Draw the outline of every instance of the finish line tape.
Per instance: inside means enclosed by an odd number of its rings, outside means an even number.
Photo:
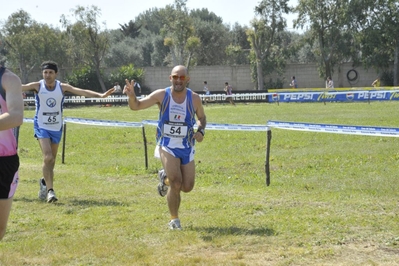
[[[323,124],[300,123],[294,122],[274,121],[270,120],[267,122],[267,126],[274,128],[303,131],[321,132],[328,133],[359,135],[377,136],[392,137],[399,137],[399,128],[376,127],[362,126],[341,125]]]
[[[107,126],[128,127],[143,127],[143,124],[139,122],[123,122],[119,121],[101,120],[95,120],[89,119],[77,118],[65,117],[63,122],[66,122],[78,124],[82,124],[100,126]],[[33,118],[24,118],[23,121],[25,123],[32,123],[34,122]]]
[[[225,130],[246,131],[270,131],[270,130],[268,126],[260,125],[238,124],[223,124],[211,123],[207,123],[206,126],[206,130]],[[156,126],[158,125],[158,121],[154,120],[144,120],[143,123],[144,124]],[[197,128],[196,124],[194,127]]]
[[[225,130],[248,131],[270,131],[270,128],[276,128],[292,130],[317,132],[358,135],[378,136],[391,137],[399,137],[399,128],[377,127],[344,125],[322,124],[302,123],[278,121],[269,120],[266,126],[260,125],[234,124],[224,124],[208,123],[206,127],[207,130]],[[127,122],[103,120],[97,120],[65,117],[63,121],[67,122],[81,124],[100,126],[132,127],[142,127],[146,125],[158,126],[158,121],[154,120],[144,120],[141,122]],[[24,122],[33,123],[33,118],[24,118]]]
[[[93,125],[100,126],[108,126],[127,127],[142,127],[143,125],[142,123],[138,122],[123,122],[119,121],[101,120],[95,120],[89,119],[75,118],[65,117],[64,121],[67,122],[81,124]]]
[[[144,120],[141,122],[123,122],[119,121],[99,120],[88,119],[78,118],[65,117],[63,122],[68,122],[70,123],[92,125],[97,126],[104,126],[127,127],[142,127],[145,125],[157,126],[159,121],[155,120]],[[260,125],[235,124],[225,124],[207,123],[206,130],[225,130],[248,131],[270,131],[270,128],[268,126]],[[24,118],[22,122],[29,123],[33,123],[33,118]]]
[[[268,126],[258,125],[237,124],[221,124],[211,123],[207,123],[206,128],[207,131],[208,129],[215,130],[227,130],[246,131],[270,131],[270,129]]]

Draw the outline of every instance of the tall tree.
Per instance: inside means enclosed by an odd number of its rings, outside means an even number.
[[[140,24],[142,28],[156,34],[160,34],[160,32],[163,26],[164,21],[163,23],[162,15],[163,11],[160,11],[164,9],[155,8],[151,8],[142,13],[141,13],[135,18],[136,23]]]
[[[229,38],[229,29],[222,23],[222,19],[214,14],[213,12],[210,12],[205,8],[201,9],[196,9],[191,11],[189,16],[193,18],[193,23],[195,30],[196,34],[201,41],[196,54],[195,65],[221,65],[225,63],[226,59],[226,55],[224,51],[230,41]]]
[[[128,37],[135,38],[139,36],[141,27],[142,26],[137,23],[136,23],[132,20],[130,20],[128,24],[119,24],[121,27],[120,31],[126,36]]]
[[[164,45],[164,36],[160,34],[165,22],[164,15],[165,13],[164,8],[152,8],[138,15],[135,20],[136,24],[140,24],[141,28],[140,35],[136,38],[137,48],[142,57],[142,65],[135,63],[135,65],[142,66],[164,66],[168,64],[167,58],[170,53],[170,48]]]
[[[317,63],[318,61],[313,51],[317,48],[314,47],[317,46],[310,36],[310,32],[308,31],[301,34],[293,32],[289,32],[290,37],[289,48],[289,54],[290,52],[289,61],[292,63]]]
[[[263,0],[255,8],[255,14],[261,17],[259,19],[255,18],[251,23],[251,28],[247,30],[248,39],[251,45],[252,53],[252,57],[251,64],[253,64],[254,71],[253,75],[257,82],[257,90],[263,90],[264,80],[264,76],[273,72],[273,71],[281,69],[284,64],[284,60],[282,60],[283,52],[280,47],[281,39],[279,35],[283,32],[286,27],[286,20],[283,15],[290,13],[290,9],[287,3],[289,0]]]
[[[62,60],[67,60],[67,57],[63,41],[65,38],[64,34],[58,30],[52,28],[45,24],[41,24],[32,19],[27,12],[23,10],[19,10],[8,17],[2,29],[2,34],[4,37],[4,51],[8,65],[13,68],[17,68],[20,73],[22,81],[25,83],[29,82],[28,78],[33,69],[41,64],[42,61],[56,58]]]
[[[308,44],[315,42],[313,53],[319,58],[319,73],[320,77],[332,76],[334,71],[334,67],[344,61],[351,61],[356,60],[356,52],[354,38],[353,40],[354,32],[350,26],[353,19],[349,12],[350,2],[346,0],[299,0],[298,6],[294,9],[298,13],[298,17],[294,22],[294,27],[309,27],[310,34],[306,35]]]
[[[242,26],[236,22],[231,29],[229,33],[230,44],[226,48],[226,56],[227,54],[226,63],[229,65],[233,65],[250,64],[249,57],[249,53],[251,49],[251,44],[248,39],[247,33],[248,27],[246,26]]]
[[[200,44],[200,39],[196,36],[192,18],[189,15],[186,4],[187,0],[175,0],[174,5],[169,5],[161,11],[162,18],[164,19],[164,25],[161,32],[164,37],[164,44],[170,48],[171,62],[174,65],[185,65],[189,68],[192,57]]]
[[[86,7],[78,6],[72,11],[77,21],[72,23],[66,19],[65,15],[62,16],[62,24],[73,41],[73,51],[75,51],[74,59],[80,64],[94,68],[102,90],[104,93],[107,89],[102,78],[101,65],[108,50],[110,45],[110,37],[109,32],[102,27],[97,20],[101,15],[101,11],[97,6]]]
[[[119,67],[124,65],[128,65],[134,62],[135,65],[140,66],[148,66],[143,62],[142,53],[142,46],[140,45],[143,40],[142,38],[133,39],[129,37],[123,39],[118,42],[112,43],[109,50],[104,58],[104,64],[108,67]]]
[[[151,65],[162,66],[166,64],[176,64],[179,62],[186,65],[189,60],[191,65],[198,65],[223,64],[227,56],[220,50],[224,50],[229,41],[228,28],[223,23],[222,19],[212,12],[205,8],[200,9],[196,9],[189,11],[185,6],[185,1],[179,1],[179,3],[161,8],[155,8],[148,10],[137,16],[135,21],[142,26],[141,34],[135,40],[145,43],[140,39],[146,39],[149,45],[150,38],[152,45],[146,47],[151,49],[142,48],[143,57],[145,58],[145,64],[150,59]],[[188,34],[176,34],[176,31],[182,30]],[[159,36],[163,36],[162,43],[159,42]],[[177,45],[184,48],[182,50],[177,49]],[[187,37],[187,42],[184,43],[184,37]],[[147,55],[151,52],[151,58]]]
[[[360,34],[362,57],[365,67],[373,67],[379,70],[384,70],[389,69],[393,61],[394,68],[393,71],[393,85],[395,86],[399,85],[399,10],[399,2],[396,0],[365,0],[361,1],[357,0],[353,2],[353,11],[357,16],[357,24]]]

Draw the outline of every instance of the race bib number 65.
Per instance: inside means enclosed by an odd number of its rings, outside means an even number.
[[[59,125],[61,122],[61,117],[60,112],[43,112],[41,117],[40,115],[39,118],[39,122],[40,122],[44,125]]]
[[[176,122],[171,122],[169,121],[165,123],[163,127],[164,135],[171,138],[183,138],[187,136],[187,129],[188,131],[187,125],[186,123]]]

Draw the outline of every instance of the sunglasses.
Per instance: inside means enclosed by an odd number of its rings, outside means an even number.
[[[176,80],[180,79],[182,81],[186,80],[187,76],[182,75],[184,76],[172,75],[172,79],[176,81]]]

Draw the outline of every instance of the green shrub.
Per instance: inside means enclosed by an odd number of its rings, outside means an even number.
[[[394,82],[393,71],[384,71],[383,73],[382,71],[381,78],[382,84],[380,85],[387,86],[394,86]]]
[[[142,84],[144,80],[144,69],[134,68],[133,64],[123,66],[118,69],[107,76],[102,71],[101,74],[104,78],[104,84],[107,89],[113,87],[116,81],[123,87],[125,83],[125,79],[135,79],[143,88]],[[102,92],[100,83],[99,82],[95,70],[89,67],[85,67],[74,71],[70,75],[66,76],[65,81],[66,82],[73,86],[80,87],[78,88],[88,89],[100,92]],[[143,87],[148,89],[146,86]]]
[[[99,92],[102,92],[100,83],[99,82],[95,70],[88,67],[84,67],[84,68],[76,70],[75,70],[69,75],[65,78],[65,82],[68,83],[73,86],[84,89],[88,89]],[[108,89],[108,84],[105,84]]]
[[[118,82],[122,88],[124,83],[125,85],[125,79],[129,79],[130,80],[134,79],[143,87],[142,82],[143,84],[144,78],[144,70],[140,68],[135,68],[133,64],[129,64],[121,67],[115,71],[110,74],[108,78],[108,82],[111,84],[115,84],[115,82]]]
[[[264,82],[264,87],[263,89],[267,91],[270,89],[282,89],[283,87],[283,83],[284,85],[283,81],[277,78],[276,82],[275,80],[274,82],[272,78],[270,78],[268,82]]]

